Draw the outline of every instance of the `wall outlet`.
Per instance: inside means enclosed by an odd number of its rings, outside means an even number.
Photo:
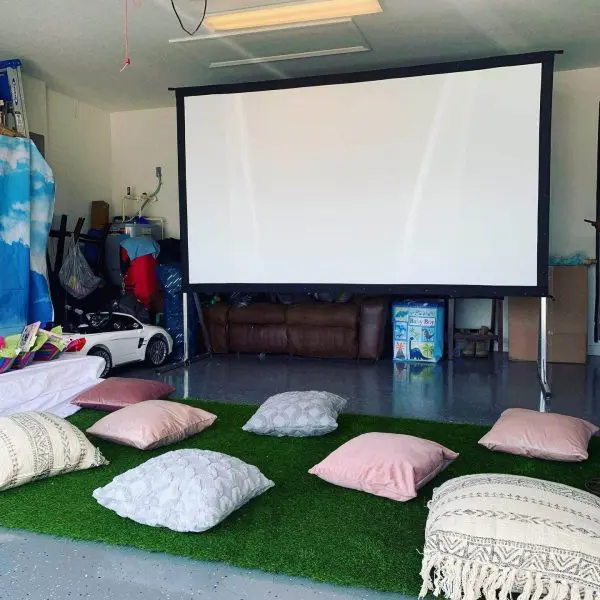
[[[162,176],[162,167],[160,166],[156,166],[158,167],[155,167],[156,176],[157,178],[161,178]]]

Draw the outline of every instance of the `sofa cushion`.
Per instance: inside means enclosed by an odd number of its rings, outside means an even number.
[[[430,590],[437,596],[460,600],[481,598],[506,600],[519,594],[522,600],[545,598],[556,600],[597,598],[600,591],[600,499],[586,492],[558,483],[518,476],[495,474],[464,476],[448,481],[434,491],[426,526],[422,570],[423,586],[419,597],[425,597]]]
[[[285,324],[277,325],[232,324],[229,327],[229,348],[231,352],[250,353],[262,353],[285,354],[288,350],[288,344],[287,333]]]
[[[288,344],[289,355],[325,358],[357,358],[358,349],[357,332],[355,328],[312,326],[288,326],[287,330]]]
[[[359,307],[353,304],[330,304],[293,305],[287,308],[287,321],[288,325],[332,327],[356,328],[358,321],[359,311]]]
[[[229,312],[229,320],[230,324],[281,324],[285,323],[286,317],[286,310],[284,306],[276,304],[266,303],[258,303],[243,307],[232,307]]]

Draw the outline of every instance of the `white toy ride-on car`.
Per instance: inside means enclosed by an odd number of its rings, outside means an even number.
[[[67,351],[86,355],[101,356],[106,361],[106,367],[100,377],[105,377],[113,367],[135,362],[143,361],[156,368],[163,365],[173,350],[173,340],[169,333],[163,328],[144,324],[129,314],[113,312],[87,313],[85,322],[75,327],[71,327],[72,332],[64,331],[64,336],[68,341]]]

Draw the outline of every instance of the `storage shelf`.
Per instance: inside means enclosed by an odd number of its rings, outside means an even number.
[[[488,333],[479,333],[478,330],[468,332],[458,331],[455,330],[455,298],[450,297],[447,301],[447,331],[446,335],[447,353],[448,360],[453,360],[455,349],[455,342],[460,341],[464,341],[478,343],[483,343],[489,347],[485,355],[494,350],[494,345],[497,341],[498,351],[501,355],[503,351],[503,298],[498,298],[492,299],[491,321]]]
[[[473,341],[480,342],[487,342],[498,341],[499,337],[497,334],[490,333],[488,334],[478,334],[454,333],[454,339],[457,340]]]

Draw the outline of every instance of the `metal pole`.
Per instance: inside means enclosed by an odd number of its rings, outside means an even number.
[[[210,338],[205,322],[203,309],[198,297],[197,293],[193,293],[193,296],[198,316],[200,328],[202,333],[203,343],[205,351],[202,357],[209,357],[212,353],[212,349],[211,345]]]
[[[539,412],[546,412],[547,408],[547,400],[551,398],[551,390],[547,378],[547,296],[540,298],[540,316],[539,339],[539,350],[538,371],[541,390],[540,396]]]
[[[183,360],[183,364],[186,365],[189,363],[189,348],[188,311],[188,295],[185,291],[182,296],[183,296],[183,329],[184,339]]]

